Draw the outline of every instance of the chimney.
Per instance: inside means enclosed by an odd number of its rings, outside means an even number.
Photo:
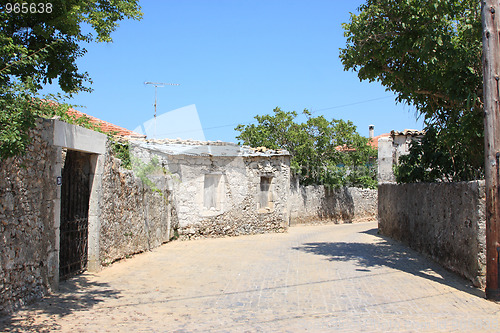
[[[370,139],[374,137],[374,125],[369,125],[369,137]]]

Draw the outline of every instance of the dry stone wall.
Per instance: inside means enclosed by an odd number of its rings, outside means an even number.
[[[57,176],[61,176],[62,148],[54,145],[56,128],[53,120],[40,120],[30,134],[33,140],[27,151],[25,156],[0,162],[0,313],[8,313],[29,302],[40,298],[51,291],[51,287],[57,287],[59,280],[59,246],[60,190],[57,183]],[[148,187],[130,171],[120,168],[120,160],[112,157],[109,148],[104,159],[105,171],[91,175],[100,179],[93,179],[93,185],[99,194],[94,199],[98,207],[92,207],[92,216],[98,223],[96,230],[89,227],[89,248],[91,239],[98,238],[96,253],[99,253],[98,263],[105,264],[132,254],[151,249],[167,241],[175,235],[174,231],[177,227],[176,215],[169,192],[166,188],[165,176],[158,181],[162,185],[158,191]],[[73,142],[72,133],[85,130],[69,126],[64,127],[70,133],[58,133],[64,136],[59,141],[82,146],[85,142]],[[88,135],[83,138],[93,138]]]
[[[290,195],[290,225],[303,224],[328,223],[348,223],[375,220],[377,217],[377,190],[350,187],[336,188],[329,188],[322,185],[315,185],[303,186],[299,184],[295,179],[292,183]]]
[[[54,261],[59,259],[54,257],[56,243],[54,225],[54,200],[57,194],[57,187],[54,175],[54,164],[57,159],[57,150],[50,145],[51,122],[39,120],[36,128],[29,134],[33,140],[24,157],[12,158],[0,162],[0,313],[10,312],[14,309],[33,300],[40,298],[50,290],[50,279],[55,278],[49,275],[49,267],[54,265]]]
[[[133,171],[122,168],[120,159],[114,158],[108,151],[105,163],[102,181],[102,192],[99,204],[101,225],[100,232],[100,265],[106,265],[116,260],[121,259],[129,255],[152,249],[168,241],[173,237],[176,226],[176,216],[175,211],[171,203],[170,192],[164,188],[151,188],[147,186],[135,175]]]
[[[404,243],[416,250],[429,256],[445,267],[460,274],[469,279],[478,287],[485,287],[485,196],[484,181],[445,183],[388,184],[379,184],[379,232]]]

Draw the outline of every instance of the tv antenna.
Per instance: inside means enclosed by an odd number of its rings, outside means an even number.
[[[154,114],[154,138],[156,138],[156,126],[157,108],[157,89],[158,87],[171,86],[178,86],[181,84],[172,83],[152,82],[144,82],[144,84],[148,85],[152,85],[155,87],[155,91]]]

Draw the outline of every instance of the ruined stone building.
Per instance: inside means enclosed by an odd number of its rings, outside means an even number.
[[[132,155],[146,164],[155,157],[169,175],[167,184],[158,183],[158,187],[165,186],[172,194],[177,212],[179,236],[184,239],[211,236],[220,236],[250,234],[286,230],[288,223],[288,212],[287,201],[290,184],[290,157],[287,151],[261,150],[244,147],[231,143],[170,140],[143,141],[133,140],[131,144]]]

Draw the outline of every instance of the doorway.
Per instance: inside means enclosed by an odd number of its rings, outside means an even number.
[[[59,275],[60,281],[80,273],[86,270],[88,258],[88,240],[90,185],[91,154],[68,150],[63,150],[63,163],[62,174],[61,197],[60,232]]]

